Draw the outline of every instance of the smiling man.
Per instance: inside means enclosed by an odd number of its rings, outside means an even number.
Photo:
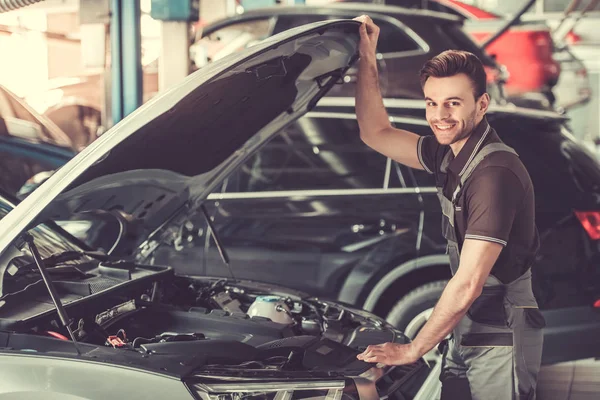
[[[391,126],[379,90],[376,57],[376,48],[379,29],[368,16],[360,16],[361,34],[359,72],[356,99],[356,111],[363,141],[377,151],[407,166],[434,174],[443,213],[442,230],[447,241],[452,276],[427,322],[410,345],[390,343],[370,346],[357,358],[370,362],[399,365],[414,362],[452,333],[445,350],[441,377],[442,385],[442,399],[535,399],[535,387],[541,359],[544,321],[531,288],[531,268],[540,243],[535,223],[533,187],[529,175],[515,152],[501,141],[485,117],[490,101],[486,88],[486,75],[480,60],[471,53],[451,50],[442,53],[427,62],[419,73],[426,104],[426,117],[434,135],[423,137]]]

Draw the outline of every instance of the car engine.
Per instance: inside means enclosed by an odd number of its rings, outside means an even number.
[[[378,319],[361,316],[336,304],[314,299],[309,300],[294,296],[280,296],[221,280],[208,281],[177,278],[142,296],[142,300],[129,301],[98,314],[94,321],[99,328],[94,334],[89,333],[83,341],[152,354],[202,354],[206,356],[206,365],[265,366],[306,370],[348,371],[365,369],[365,363],[358,361],[355,356],[369,345],[387,342],[408,342],[403,335]]]
[[[429,377],[430,367],[423,359],[414,364],[399,367],[369,364],[355,357],[369,345],[388,342],[405,343],[409,341],[403,334],[376,316],[335,302],[320,299],[286,289],[249,281],[177,276],[166,270],[159,279],[140,278],[109,290],[102,290],[69,307],[71,331],[63,329],[55,313],[47,311],[27,320],[4,320],[11,330],[0,331],[0,342],[13,351],[80,359],[137,368],[165,374],[181,379],[194,391],[206,391],[206,382],[256,381],[261,382],[298,382],[302,381],[341,382],[347,399],[389,398],[400,400],[414,398]],[[57,286],[71,290],[73,286],[57,280]]]

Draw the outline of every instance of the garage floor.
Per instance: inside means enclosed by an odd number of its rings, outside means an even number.
[[[562,363],[544,367],[540,372],[538,380],[538,400],[595,400],[600,399],[600,360],[587,359],[573,362]]]
[[[557,364],[543,367],[540,372],[538,383],[537,400],[596,400],[600,399],[600,360],[590,359],[576,361]],[[439,400],[441,395],[441,385],[439,384],[440,364],[434,359],[430,359],[432,367],[432,371],[428,378],[415,398],[415,400],[429,400],[434,399]]]

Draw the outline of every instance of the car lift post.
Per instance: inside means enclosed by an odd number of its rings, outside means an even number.
[[[141,11],[139,0],[111,0],[110,36],[111,42],[111,112],[113,123],[115,124],[139,107],[142,103],[142,87],[141,46],[141,31],[140,27]]]
[[[199,20],[200,0],[152,0],[151,7],[151,18],[161,21],[161,37],[160,41],[161,45],[158,65],[159,91],[167,89],[180,82],[190,74],[190,22]]]

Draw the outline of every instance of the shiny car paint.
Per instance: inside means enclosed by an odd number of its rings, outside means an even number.
[[[7,399],[32,400],[46,399],[53,400],[104,400],[110,398],[125,398],[133,400],[159,399],[188,400],[193,398],[188,389],[180,379],[124,366],[117,366],[101,362],[81,361],[58,356],[36,355],[34,351],[27,355],[22,352],[0,353],[0,376],[1,374],[0,398]]]

